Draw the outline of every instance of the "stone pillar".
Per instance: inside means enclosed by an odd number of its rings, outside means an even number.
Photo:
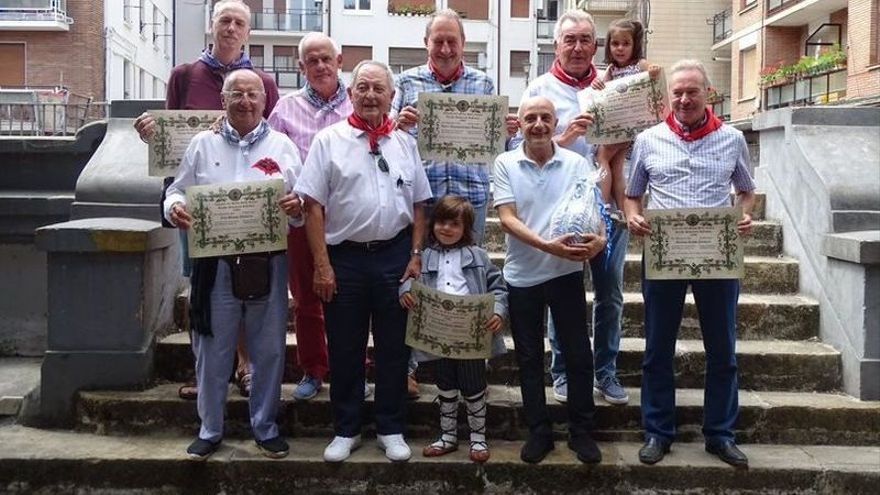
[[[124,218],[93,218],[50,225],[36,230],[36,245],[47,254],[48,278],[48,339],[41,377],[41,419],[49,424],[70,425],[73,418],[74,397],[77,390],[92,388],[140,388],[150,381],[153,364],[153,342],[156,334],[165,333],[172,324],[174,297],[179,285],[179,266],[176,231],[162,228],[158,222]]]

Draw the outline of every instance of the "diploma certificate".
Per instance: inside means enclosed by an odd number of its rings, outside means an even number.
[[[656,81],[651,79],[646,71],[635,75],[623,77],[606,83],[606,88],[600,91],[588,88],[577,93],[580,109],[593,114],[594,122],[588,129],[585,140],[592,144],[610,144],[632,141],[638,133],[662,121],[669,111],[669,107],[666,82],[662,72]]]
[[[174,176],[185,152],[193,136],[200,132],[208,129],[225,112],[218,110],[152,110],[148,113],[156,119],[157,129],[148,147],[148,159],[149,167],[148,172],[149,176],[164,177]]]
[[[737,279],[743,277],[743,238],[738,234],[736,224],[742,217],[741,207],[719,208],[657,210],[646,210],[644,217],[650,222],[652,232],[649,238],[645,240],[644,259],[646,278],[651,280],[672,279]]]
[[[411,292],[416,301],[415,307],[409,311],[406,332],[406,345],[435,355],[457,359],[468,359],[489,358],[491,354],[493,335],[484,328],[485,323],[494,315],[494,294],[463,296],[450,295],[430,288],[418,282],[413,282]]]
[[[187,208],[193,219],[193,225],[188,237],[190,257],[195,258],[283,250],[287,244],[287,218],[278,204],[285,191],[283,179],[271,179],[266,181],[240,182],[208,185],[192,186],[186,189]]]
[[[418,139],[419,152],[422,159],[455,162],[482,163],[491,162],[499,154],[505,151],[506,131],[505,118],[508,111],[508,96],[494,96],[421,92],[417,103],[420,116]]]

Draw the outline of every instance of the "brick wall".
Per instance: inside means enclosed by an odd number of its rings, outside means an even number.
[[[878,46],[878,37],[880,37],[880,27],[877,22],[880,17],[879,0],[849,0],[849,17],[854,21],[849,23],[847,41],[848,45],[847,54],[848,58],[847,99],[873,96],[880,96],[880,48]]]
[[[68,32],[54,32],[0,31],[0,42],[25,43],[26,70],[26,84],[33,86],[49,86],[64,85],[77,94],[92,97],[99,101],[103,100],[105,95],[105,46],[103,32],[103,22],[104,12],[103,3],[90,0],[67,0],[67,15],[75,20]]]

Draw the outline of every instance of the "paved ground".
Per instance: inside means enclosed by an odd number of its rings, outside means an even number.
[[[39,385],[40,377],[40,369],[42,358],[1,357],[0,362],[0,416],[16,415],[19,410],[23,397]]]

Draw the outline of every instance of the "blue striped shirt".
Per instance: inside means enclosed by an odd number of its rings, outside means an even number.
[[[463,75],[451,85],[443,86],[436,80],[426,64],[405,71],[396,77],[396,92],[392,105],[392,115],[396,115],[405,105],[416,107],[419,93],[424,92],[440,93],[440,92],[483,95],[495,95],[494,83],[485,73],[466,66]],[[466,198],[476,207],[481,207],[487,203],[489,196],[489,180],[488,163],[478,163],[446,162],[423,160],[425,169],[435,200],[447,194],[459,195]],[[418,133],[417,126],[409,131],[416,138]]]
[[[640,197],[650,191],[647,209],[667,209],[723,207],[731,205],[730,192],[731,185],[739,192],[753,191],[756,187],[749,171],[749,156],[747,144],[742,133],[726,124],[716,131],[698,140],[690,142],[684,141],[671,131],[664,121],[638,134],[631,153],[632,170],[626,191],[627,197]]]

